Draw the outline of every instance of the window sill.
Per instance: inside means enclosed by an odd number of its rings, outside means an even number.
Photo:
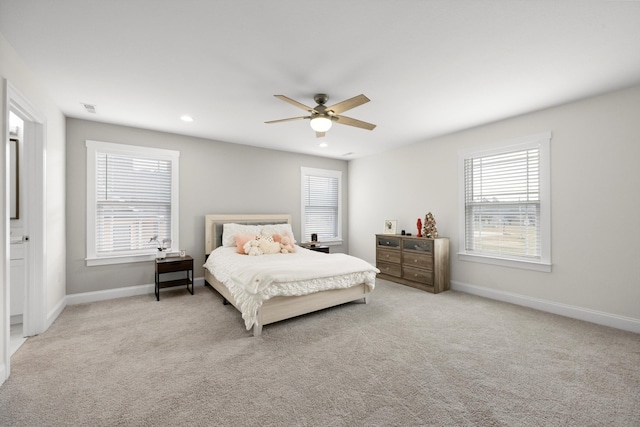
[[[552,266],[550,263],[536,262],[511,259],[492,257],[489,256],[473,255],[466,253],[458,253],[458,258],[463,261],[468,261],[514,268],[515,268],[546,272],[551,272]]]
[[[137,255],[116,256],[102,257],[85,258],[87,267],[95,266],[108,265],[130,263],[140,262],[151,261],[155,260],[155,254],[141,254]]]

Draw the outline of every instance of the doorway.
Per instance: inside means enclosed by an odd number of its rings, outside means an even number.
[[[19,164],[22,168],[18,190],[23,189],[23,193],[19,200],[19,212],[14,219],[19,226],[13,228],[18,230],[16,236],[22,236],[24,247],[24,258],[26,266],[23,291],[24,295],[22,319],[22,335],[27,337],[39,334],[46,329],[46,300],[46,232],[45,179],[45,159],[46,153],[44,116],[16,89],[5,78],[4,83],[7,111],[3,118],[7,132],[5,136],[6,152],[10,152],[10,117],[15,116],[22,122],[21,137],[21,149],[22,159]],[[11,311],[6,309],[4,324],[3,338],[5,351],[3,356],[6,368],[6,377],[10,376],[10,361],[11,353],[10,337]],[[10,302],[12,271],[11,272],[10,250],[6,252],[3,260],[5,275],[3,293]],[[8,184],[15,182],[10,177],[10,168],[6,168],[5,179],[7,185],[3,190],[5,200],[9,201],[11,192]],[[7,216],[4,224],[7,239],[11,239],[11,218]]]
[[[29,232],[25,214],[28,210],[26,192],[29,188],[24,185],[25,181],[24,148],[24,121],[10,110],[9,115],[9,142],[10,146],[9,163],[9,196],[10,242],[9,248],[10,263],[9,303],[10,327],[10,355],[11,357],[26,340],[23,325],[23,318],[25,314],[25,289],[28,278],[28,253],[25,249],[29,242]]]

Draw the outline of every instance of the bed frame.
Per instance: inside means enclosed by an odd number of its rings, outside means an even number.
[[[264,325],[342,304],[363,299],[366,304],[369,300],[369,293],[367,285],[363,283],[349,288],[324,291],[302,296],[280,296],[272,298],[264,302],[258,311],[253,330],[253,336],[260,336]],[[257,225],[266,224],[291,223],[291,215],[286,214],[260,215],[224,215],[210,214],[205,216],[205,259],[217,247],[221,245],[222,239],[222,228],[224,223],[253,224]],[[237,308],[236,302],[226,286],[218,280],[205,268],[205,285],[217,291],[224,299],[223,303],[230,303]]]

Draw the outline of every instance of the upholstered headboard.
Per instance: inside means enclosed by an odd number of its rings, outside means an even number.
[[[216,248],[222,245],[223,224],[228,223],[232,223],[248,225],[280,224],[291,223],[291,215],[287,214],[267,214],[263,215],[255,214],[227,214],[223,215],[213,214],[209,214],[205,216],[205,256],[207,256]]]

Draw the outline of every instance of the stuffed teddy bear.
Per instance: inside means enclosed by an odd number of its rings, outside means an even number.
[[[261,236],[258,240],[258,246],[264,254],[273,254],[280,253],[280,243],[274,242],[273,238],[269,235],[270,236]]]
[[[290,237],[286,235],[285,235],[281,237],[280,246],[280,252],[284,254],[291,253],[295,252],[295,248],[291,241]]]
[[[244,246],[244,250],[245,254],[252,256],[256,256],[263,255],[263,251],[262,250],[259,246],[259,241],[254,239],[255,240],[250,240],[246,242]]]

